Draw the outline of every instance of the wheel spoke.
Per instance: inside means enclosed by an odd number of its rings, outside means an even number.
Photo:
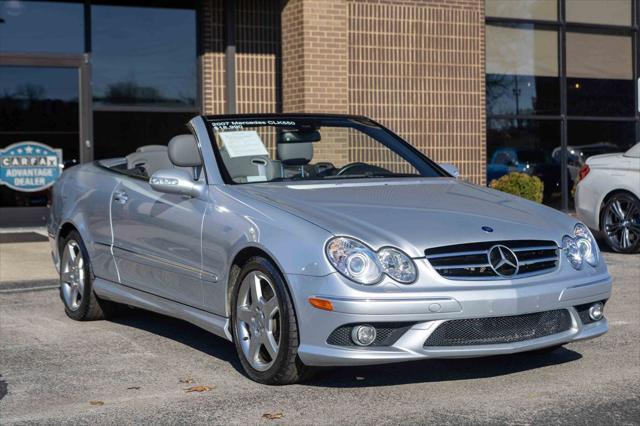
[[[246,306],[240,306],[242,307],[238,307],[237,312],[238,319],[243,322],[247,324],[251,324],[252,314],[252,312],[250,308]]]
[[[260,348],[262,344],[258,336],[251,336],[248,351],[248,359],[251,364],[257,364],[259,361],[259,354]]]
[[[640,224],[634,222],[630,222],[628,226],[629,230],[635,234],[636,236],[640,236]]]
[[[264,303],[263,308],[264,313],[267,318],[270,319],[274,317],[278,312],[279,311],[277,297],[273,296],[273,297]]]
[[[72,243],[71,242],[67,244],[67,251],[69,260],[71,264],[75,264],[76,260],[76,253]]]
[[[629,236],[629,232],[627,228],[624,228],[622,231],[620,242],[622,248],[628,248],[630,245]]]
[[[275,360],[276,357],[278,352],[278,345],[272,333],[267,331],[264,335],[263,342],[265,348],[269,354],[272,360]]]
[[[623,209],[619,200],[615,200],[611,205],[611,209],[613,213],[617,216],[619,220],[624,220],[625,218],[625,213]]]
[[[70,303],[71,307],[75,307],[76,306],[78,302],[78,298],[79,292],[78,287],[74,286],[71,287],[70,298]]]
[[[63,283],[61,287],[62,291],[63,297],[68,306],[72,305],[71,304],[71,286],[67,283]]]
[[[258,274],[254,273],[253,280],[251,283],[251,291],[252,307],[257,305],[263,296],[262,294],[261,279]]]
[[[613,224],[609,224],[605,225],[605,229],[606,231],[609,235],[613,234],[617,232],[622,228],[622,224],[618,223],[611,223]]]

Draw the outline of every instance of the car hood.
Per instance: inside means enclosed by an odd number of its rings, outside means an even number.
[[[523,239],[550,240],[560,245],[563,234],[571,232],[576,221],[563,213],[526,200],[487,188],[473,185],[450,178],[426,178],[422,179],[375,179],[321,183],[273,183],[238,185],[234,189],[305,219],[325,229],[335,235],[348,235],[359,239],[376,249],[388,245],[399,247],[413,257],[423,257],[425,249],[439,246],[473,242]],[[491,227],[493,232],[486,232],[482,227]]]

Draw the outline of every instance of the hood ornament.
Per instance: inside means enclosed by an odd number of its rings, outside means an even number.
[[[509,248],[503,245],[495,245],[489,249],[487,256],[489,264],[496,274],[503,277],[510,277],[516,275],[519,270],[519,262],[514,252]]]

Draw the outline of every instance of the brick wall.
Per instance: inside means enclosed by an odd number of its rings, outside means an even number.
[[[284,3],[281,14],[282,64],[282,109],[286,112],[316,112],[365,114],[389,127],[436,161],[453,163],[460,168],[463,177],[480,184],[485,183],[486,155],[484,65],[484,2],[480,0],[289,0]],[[238,71],[238,112],[267,112],[277,110],[277,57],[272,52],[276,31],[273,13],[277,13],[275,1],[242,0],[237,3],[240,18],[237,70]],[[221,0],[206,0],[203,8],[208,15],[202,27],[205,46],[213,46],[203,55],[203,90],[205,113],[218,113],[224,111],[224,60],[222,50]],[[366,156],[356,155],[359,141],[350,140],[347,148],[341,138],[336,151],[323,152],[323,160],[341,164],[346,161],[367,160]],[[371,151],[371,161],[379,155]]]
[[[203,0],[200,11],[201,51],[200,61],[201,65],[201,93],[203,109],[203,114],[223,114],[225,110],[224,98],[225,80],[224,52],[223,51],[223,17],[222,0]]]
[[[484,21],[484,1],[443,0],[403,1],[349,0],[348,5],[349,27],[349,113],[368,115],[389,127],[436,161],[453,163],[460,168],[463,177],[482,185],[485,181],[485,156]]]

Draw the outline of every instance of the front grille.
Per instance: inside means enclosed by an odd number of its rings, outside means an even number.
[[[391,346],[409,329],[416,323],[412,322],[410,323],[404,322],[387,322],[385,323],[368,323],[376,328],[376,338],[370,346]],[[328,344],[339,346],[357,346],[351,339],[351,332],[353,327],[359,324],[348,324],[339,327],[331,333],[327,340]]]
[[[570,314],[566,309],[550,311],[513,316],[452,320],[442,323],[429,337],[424,343],[424,347],[463,346],[513,343],[547,336],[570,330],[572,322]]]
[[[513,241],[499,241],[461,244],[434,248],[425,250],[426,258],[441,276],[449,279],[468,280],[507,279],[518,278],[550,272],[558,266],[559,258],[559,250],[557,244],[552,241],[526,240],[517,240]],[[515,275],[503,276],[496,273],[489,263],[489,252],[491,248],[498,245],[505,246],[513,251],[518,261],[519,269]]]

